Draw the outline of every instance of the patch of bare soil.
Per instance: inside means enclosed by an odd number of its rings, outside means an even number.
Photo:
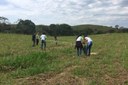
[[[75,68],[78,66],[71,66],[73,67],[69,67],[63,70],[63,72],[59,73],[53,73],[45,74],[41,74],[36,76],[20,79],[18,79],[18,85],[86,85],[86,81],[88,81],[84,78],[80,78],[71,74],[70,72]]]
[[[116,62],[116,66],[117,65],[120,67],[115,69],[118,69],[118,75],[117,73],[116,77],[111,77],[111,76],[106,74],[106,76],[105,74],[103,78],[108,84],[109,85],[127,85],[128,83],[128,71],[122,67],[119,63]]]

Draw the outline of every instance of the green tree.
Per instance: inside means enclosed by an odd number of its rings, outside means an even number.
[[[6,33],[10,32],[11,27],[9,22],[8,18],[4,17],[0,17],[0,32],[6,32]]]
[[[70,25],[66,24],[59,24],[61,25],[57,24],[52,24],[49,26],[50,30],[50,34],[54,36],[63,35],[73,35],[73,30]]]
[[[61,35],[65,35],[68,36],[69,35],[73,35],[73,30],[70,25],[66,24],[60,24],[60,31]]]
[[[18,24],[17,25],[16,29],[18,33],[27,34],[31,34],[35,32],[36,30],[35,29],[36,27],[34,23],[30,20],[20,20]]]
[[[50,27],[50,35],[54,36],[57,35],[57,28],[55,24],[50,24],[49,29]]]
[[[36,32],[43,33],[41,32],[45,32],[47,34],[51,33],[49,31],[49,26],[45,25],[37,25],[36,28]]]
[[[118,29],[119,29],[119,25],[115,25],[115,28]]]
[[[0,23],[2,23],[7,24],[8,22],[8,18],[4,17],[0,17]]]

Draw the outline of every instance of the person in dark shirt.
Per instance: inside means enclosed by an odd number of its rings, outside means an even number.
[[[55,34],[54,39],[55,39],[55,43],[57,46],[57,36]]]
[[[36,35],[37,34],[33,33],[32,38],[33,45],[31,46],[34,47],[35,45],[36,39]]]

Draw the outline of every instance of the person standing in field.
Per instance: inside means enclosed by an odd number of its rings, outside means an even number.
[[[38,45],[39,41],[39,33],[37,31],[36,38],[36,45]]]
[[[82,53],[83,47],[82,42],[83,38],[81,34],[77,36],[79,37],[76,38],[76,42],[75,47],[77,50],[77,56],[80,56]]]
[[[33,32],[32,39],[33,44],[32,47],[34,47],[35,46],[36,38],[35,32],[34,34]]]
[[[46,47],[46,41],[47,35],[46,37],[45,33],[42,33],[41,37],[40,35],[41,41],[41,49],[44,49],[45,51]]]
[[[86,35],[84,35],[84,42],[87,43],[86,48],[83,50],[85,51],[87,56],[90,56],[91,52],[91,48],[93,44],[92,39]]]
[[[55,39],[55,43],[57,46],[57,36],[55,34],[54,39]]]

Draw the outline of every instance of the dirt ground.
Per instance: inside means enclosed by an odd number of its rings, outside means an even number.
[[[61,72],[59,73],[55,73],[41,74],[34,76],[26,78],[22,78],[18,79],[17,80],[18,85],[89,85],[88,82],[89,81],[85,78],[82,78],[75,76],[71,74],[71,71],[77,67],[78,66],[71,66],[73,67],[68,67]],[[106,74],[100,79],[104,80],[107,84],[108,85],[124,85],[128,84],[128,72],[124,69],[120,68],[119,70],[120,74],[117,76],[119,77],[113,78]]]
[[[54,73],[45,74],[41,74],[31,77],[25,78],[21,78],[16,81],[18,81],[18,85],[86,85],[86,79],[84,78],[80,78],[76,76],[74,76],[69,72],[71,71],[78,66],[72,66],[74,67],[69,67],[65,69],[64,70],[64,71],[60,73],[56,73],[52,74]]]

